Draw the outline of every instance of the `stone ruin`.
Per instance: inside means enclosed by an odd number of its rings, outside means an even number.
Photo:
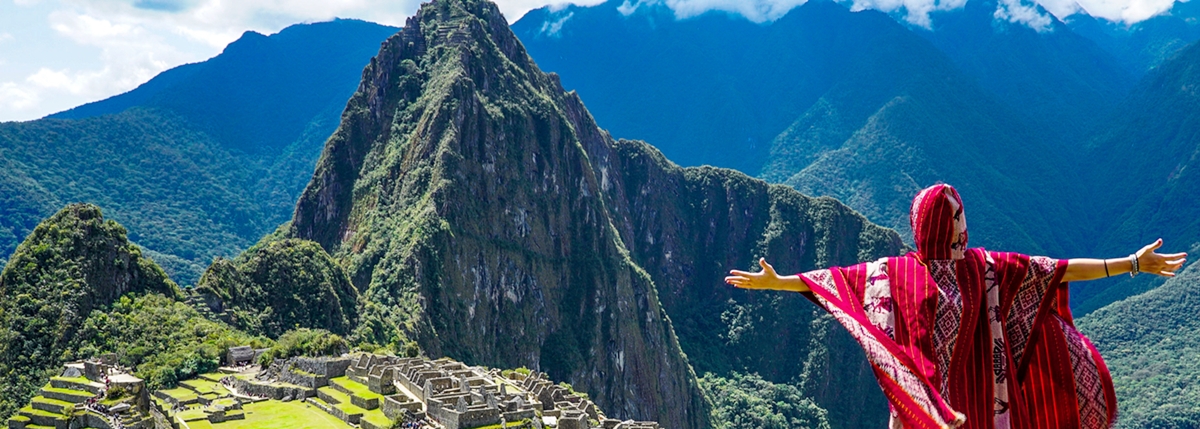
[[[253,364],[256,356],[255,350],[249,346],[239,346],[235,347],[230,347],[227,351],[225,358],[225,363],[227,366],[234,367],[243,366]]]
[[[527,375],[520,372],[508,373],[509,378],[514,381],[540,404],[544,420],[553,420],[559,429],[587,429],[591,428],[616,429],[659,429],[657,422],[610,419],[606,417],[602,411],[591,401],[573,392],[564,386],[552,383],[544,373],[532,372]],[[600,426],[595,426],[590,422],[596,422]]]
[[[65,364],[59,376],[52,377],[47,384],[31,399],[30,406],[21,409],[7,420],[7,427],[11,429],[40,428],[68,429],[73,428],[122,429],[148,429],[156,427],[150,412],[149,393],[143,380],[132,375],[118,365],[115,355],[109,354],[95,358]],[[113,389],[119,389],[125,393],[113,398],[107,398]]]

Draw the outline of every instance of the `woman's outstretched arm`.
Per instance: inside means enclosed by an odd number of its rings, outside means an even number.
[[[1162,239],[1156,241],[1142,248],[1130,256],[1108,259],[1088,259],[1084,258],[1070,259],[1063,277],[1063,282],[1082,281],[1098,279],[1120,274],[1130,273],[1133,269],[1133,262],[1132,257],[1137,259],[1139,272],[1153,274],[1166,277],[1174,277],[1176,272],[1186,260],[1186,253],[1162,254],[1155,252],[1162,244]]]
[[[770,264],[766,262],[764,258],[760,258],[759,263],[764,270],[754,273],[736,270],[731,270],[725,280],[726,284],[745,289],[755,289],[776,290],[800,292],[809,292],[811,288],[797,275],[779,276]]]

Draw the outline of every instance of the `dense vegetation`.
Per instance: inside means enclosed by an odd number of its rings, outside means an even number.
[[[38,221],[69,201],[102,204],[113,218],[132,228],[131,238],[183,285],[194,284],[214,256],[233,256],[285,221],[310,174],[323,142],[337,126],[340,112],[358,83],[362,68],[395,28],[358,21],[340,20],[333,22],[295,25],[269,37],[249,32],[212,60],[171,69],[133,91],[36,121],[0,124],[0,261],[5,260]]]
[[[247,345],[257,348],[272,346],[270,339],[248,335],[223,323],[206,319],[191,306],[161,294],[130,294],[122,297],[106,310],[95,310],[79,328],[75,348],[63,355],[62,359],[83,359],[106,353],[116,353],[121,364],[134,369],[135,375],[146,380],[150,388],[171,387],[179,381],[216,370],[223,355],[229,347]]]
[[[265,367],[276,359],[284,359],[296,356],[337,356],[350,350],[345,338],[322,329],[299,328],[287,332],[280,336],[273,345],[259,357],[259,364]]]
[[[225,312],[230,324],[248,332],[275,338],[296,327],[313,327],[326,329],[335,333],[347,334],[354,328],[357,317],[357,292],[340,266],[315,242],[292,239],[275,240],[269,237],[232,260],[217,257],[196,286],[196,293],[202,296],[214,312]]]
[[[753,428],[770,429],[804,428],[827,429],[831,427],[826,417],[825,411],[816,405],[800,391],[791,385],[771,383],[755,374],[732,373],[727,379],[708,373],[699,379],[702,387],[713,402],[714,428],[749,429]]]
[[[91,205],[73,204],[40,223],[18,248],[0,277],[0,360],[0,415],[8,415],[28,399],[30,392],[43,384],[49,372],[53,371],[82,344],[92,338],[80,331],[94,310],[107,311],[113,301],[126,294],[160,293],[170,297],[179,296],[178,288],[154,262],[143,257],[138,247],[128,242],[125,229],[112,220],[104,219],[99,208]]]
[[[1093,184],[1086,195],[1092,200],[1109,202],[1092,216],[1105,221],[1096,227],[1099,254],[1116,256],[1130,253],[1142,245],[1161,237],[1173,251],[1186,251],[1200,243],[1200,205],[1196,204],[1196,189],[1200,189],[1200,160],[1196,156],[1200,143],[1200,75],[1200,44],[1193,44],[1159,67],[1145,79],[1109,120],[1110,126],[1097,130],[1089,144],[1087,156],[1096,163],[1085,179]],[[1158,279],[1144,278],[1139,282],[1124,282],[1098,287],[1081,288],[1073,295],[1075,307],[1086,312],[1142,292],[1161,283]]]
[[[1200,334],[1200,320],[1196,316],[1200,311],[1200,270],[1194,265],[1160,287],[1097,310],[1078,321],[1079,328],[1091,338],[1104,357],[1113,376],[1119,402],[1120,428],[1180,429],[1200,427]]]

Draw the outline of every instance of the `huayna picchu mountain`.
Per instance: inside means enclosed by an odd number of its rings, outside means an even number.
[[[749,267],[760,255],[772,259],[780,270],[793,272],[830,264],[842,264],[900,252],[903,246],[896,232],[877,226],[833,199],[811,197],[725,169],[676,167],[646,143],[614,140],[596,124],[576,94],[564,91],[556,75],[543,73],[529,57],[494,4],[477,0],[438,0],[423,6],[369,64],[335,134],[328,140],[310,184],[299,199],[287,236],[319,242],[344,268],[361,297],[355,340],[394,346],[414,341],[430,356],[445,355],[472,364],[540,369],[588,394],[613,417],[654,420],[672,428],[703,428],[715,424],[695,373],[757,373],[770,382],[792,384],[826,410],[832,427],[873,427],[886,422],[886,408],[864,360],[848,335],[817,313],[817,308],[797,294],[751,293],[726,287],[720,280],[730,267]]]

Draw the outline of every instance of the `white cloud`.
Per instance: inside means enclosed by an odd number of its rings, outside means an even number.
[[[912,24],[927,28],[931,27],[930,13],[937,11],[947,11],[961,8],[965,5],[967,0],[854,0],[851,9],[855,11],[873,9],[888,13],[903,11],[905,15],[905,20]]]
[[[557,36],[566,22],[568,20],[574,16],[574,12],[571,12],[554,21],[550,21],[544,22],[540,31],[543,34],[550,36]]]
[[[31,108],[38,103],[39,99],[37,92],[33,91],[14,82],[5,82],[0,85],[0,109],[8,110],[21,111]]]
[[[684,19],[696,16],[712,10],[722,11],[740,15],[753,22],[760,23],[777,19],[781,17],[794,8],[805,3],[807,0],[627,0],[617,8],[622,14],[629,15],[642,6],[658,4],[665,4],[671,9],[677,18]]]
[[[1085,13],[1098,17],[1104,18],[1110,21],[1131,24],[1139,22],[1168,11],[1174,4],[1176,0],[1078,0],[1079,5]],[[1064,2],[1069,0],[1044,0],[1048,2]]]
[[[10,33],[4,32],[0,34],[0,43],[2,43],[14,40],[14,38]]]
[[[1000,0],[998,7],[994,13],[994,17],[997,19],[1025,25],[1040,33],[1052,30],[1053,18],[1041,12],[1038,8],[1036,4],[1031,4],[1025,3],[1020,0]]]

